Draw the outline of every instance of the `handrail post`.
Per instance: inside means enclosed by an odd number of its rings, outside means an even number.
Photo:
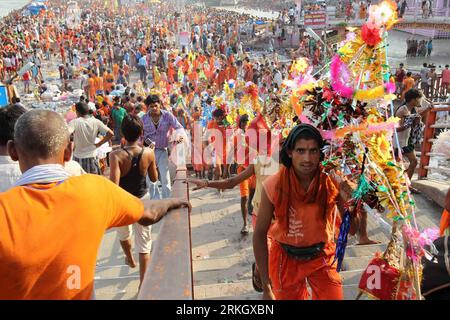
[[[440,105],[441,107],[433,107],[430,111],[427,117],[426,122],[424,134],[424,140],[422,144],[421,152],[421,156],[418,175],[419,179],[423,179],[427,177],[429,163],[430,161],[430,156],[429,154],[432,148],[432,143],[431,139],[435,138],[434,137],[435,131],[434,125],[436,121],[437,116],[437,112],[444,111],[450,111],[450,103],[446,102],[433,102],[434,106]]]
[[[181,208],[170,211],[162,220],[159,233],[152,250],[150,262],[145,274],[138,296],[138,300],[194,300],[193,279],[191,230],[190,225],[190,211],[186,208]],[[187,170],[184,165],[183,167],[178,167],[172,190],[172,197],[189,199],[189,191],[187,182]]]

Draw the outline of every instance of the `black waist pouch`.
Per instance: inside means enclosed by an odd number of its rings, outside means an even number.
[[[287,244],[281,243],[279,243],[288,256],[298,260],[307,261],[317,258],[323,255],[324,255],[324,251],[325,243],[321,242],[312,246],[306,247],[295,247]]]

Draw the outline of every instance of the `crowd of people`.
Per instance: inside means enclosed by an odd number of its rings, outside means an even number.
[[[397,92],[399,100],[403,100],[406,92],[414,88],[421,89],[423,94],[427,99],[432,100],[437,97],[446,100],[450,91],[449,92],[450,76],[449,65],[445,65],[440,74],[436,73],[436,68],[435,64],[423,63],[421,70],[411,71],[406,70],[403,63],[400,63],[395,72],[395,79]]]
[[[210,187],[221,190],[240,186],[242,222],[241,234],[249,234],[248,215],[252,216],[254,243],[253,285],[257,291],[264,291],[264,298],[289,299],[304,299],[308,297],[306,278],[316,299],[343,299],[342,282],[334,264],[336,233],[347,201],[356,187],[354,182],[325,174],[320,170],[324,140],[316,127],[301,122],[298,117],[281,116],[283,83],[290,78],[291,63],[280,62],[276,53],[251,56],[241,40],[242,27],[251,19],[248,15],[193,6],[179,12],[171,4],[139,5],[117,8],[114,1],[92,0],[80,3],[80,25],[68,28],[65,0],[48,1],[48,9],[36,16],[24,17],[15,11],[0,23],[0,78],[9,84],[21,77],[25,93],[30,93],[33,80],[40,93],[45,87],[45,78],[41,69],[43,60],[58,70],[62,90],[81,89],[83,93],[70,112],[62,114],[47,110],[27,110],[17,102],[0,110],[0,204],[0,255],[6,257],[0,266],[0,299],[89,299],[93,297],[93,274],[98,247],[106,229],[117,227],[126,265],[136,267],[130,238],[134,232],[139,261],[141,282],[147,269],[151,247],[151,225],[159,221],[171,209],[189,205],[186,199],[171,199],[170,166],[191,161],[197,178],[189,181],[199,188]],[[411,133],[415,131],[409,120],[412,113],[422,114],[427,109],[419,109],[421,95],[408,80],[412,74],[399,71],[395,75],[403,102],[396,115],[401,118],[401,138],[397,147],[411,160],[408,175],[412,176],[414,159],[408,156]],[[312,38],[303,38],[297,54],[310,57],[314,67],[322,61],[321,46]],[[367,215],[352,224],[350,233],[359,235],[359,244],[374,244],[367,234]],[[99,162],[98,149],[107,144],[114,150]],[[83,275],[73,287],[66,285],[67,279],[75,273]],[[249,131],[258,136],[255,146],[249,139]],[[279,171],[271,166],[279,158],[282,165]],[[283,135],[286,127],[293,129]]]
[[[411,38],[408,38],[406,41],[407,46],[406,57],[422,57],[431,56],[433,48],[433,46],[432,39],[426,40],[419,40]]]

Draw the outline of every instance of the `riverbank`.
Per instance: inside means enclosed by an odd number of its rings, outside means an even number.
[[[399,30],[390,30],[388,38],[388,56],[389,64],[394,68],[398,67],[399,63],[404,63],[406,69],[415,70],[421,70],[423,63],[432,64],[436,65],[436,71],[440,73],[446,64],[450,64],[450,52],[448,48],[450,44],[450,39],[437,39],[433,40],[433,50],[431,56],[423,57],[406,57],[406,48],[407,50],[406,40],[412,38],[419,40],[430,39],[427,37],[419,35],[415,35]],[[243,14],[248,14],[257,18],[274,20],[278,18],[280,12],[251,9],[237,6],[239,7],[217,7],[218,9],[230,11]]]
[[[1,0],[0,3],[0,19],[6,16],[13,11],[22,9],[26,6],[32,1],[29,0]]]

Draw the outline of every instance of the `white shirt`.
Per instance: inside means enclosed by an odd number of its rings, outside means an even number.
[[[5,67],[9,68],[12,67],[11,59],[8,57],[6,57],[2,60],[4,60],[4,63]]]
[[[278,86],[278,88],[281,88],[282,80],[282,76],[281,72],[277,71],[276,73],[275,71],[274,77],[274,81]]]
[[[80,117],[73,120],[68,124],[70,131],[74,133],[74,144],[75,148],[74,153],[74,157],[81,159],[86,158],[92,158],[96,156],[96,152],[95,141],[99,134],[106,135],[107,132],[109,132],[109,128],[105,124],[99,120],[93,117]]]
[[[4,192],[11,188],[14,184],[22,175],[22,173],[19,166],[19,162],[14,161],[8,156],[0,156],[0,192]]]

